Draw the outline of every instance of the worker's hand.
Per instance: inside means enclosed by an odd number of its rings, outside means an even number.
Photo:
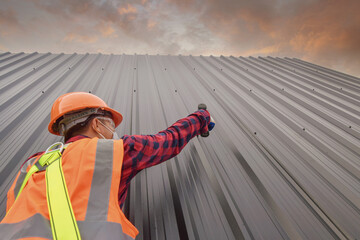
[[[215,123],[214,119],[210,116],[210,123],[208,125],[208,131],[201,134],[202,137],[208,137],[209,135],[209,131],[210,131],[214,128],[215,124]],[[206,110],[207,108],[206,104],[201,103],[201,104],[198,105],[198,109],[202,109]]]
[[[210,116],[210,122],[208,126],[208,130],[210,131],[215,127],[215,123],[216,123],[214,119]]]

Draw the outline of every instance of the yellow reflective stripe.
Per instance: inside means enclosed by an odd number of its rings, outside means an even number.
[[[15,202],[16,200],[19,196],[26,184],[28,180],[31,176],[31,175],[39,170],[39,168],[35,165],[33,165],[27,173],[21,186],[16,197]]]
[[[75,217],[73,211],[68,192],[64,176],[61,165],[61,156],[58,159],[54,161],[47,167],[46,172],[46,187],[48,208],[49,210],[50,222],[54,239],[81,239],[80,234]]]

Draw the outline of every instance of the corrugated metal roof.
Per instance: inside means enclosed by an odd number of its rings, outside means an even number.
[[[118,134],[155,134],[196,110],[199,103],[205,103],[217,123],[209,138],[195,137],[176,158],[141,172],[133,179],[126,203],[125,213],[140,231],[139,239],[340,239],[360,238],[360,79],[297,59],[283,58],[164,56],[133,55],[8,53],[0,54],[0,181],[1,219],[4,215],[6,193],[22,162],[31,154],[45,149],[59,138],[47,132],[47,126],[53,101],[61,94],[73,91],[90,91],[102,98],[123,114],[124,120],[117,130]]]

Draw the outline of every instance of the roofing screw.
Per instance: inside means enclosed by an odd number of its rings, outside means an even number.
[[[104,70],[104,68],[101,69]]]
[[[212,90],[215,91],[215,89]]]
[[[177,90],[174,91],[177,92]]]
[[[44,93],[44,91],[41,92]]]
[[[251,88],[249,91],[252,92]]]
[[[91,93],[91,91],[87,91],[90,93]]]
[[[136,92],[136,90],[133,91]]]
[[[223,69],[220,70],[223,71]]]
[[[32,69],[35,70],[35,68]]]
[[[165,67],[165,72],[167,70]]]
[[[351,126],[348,127],[351,128]]]
[[[305,128],[303,128],[303,131],[305,131]]]
[[[255,135],[258,133],[254,132]]]
[[[133,69],[136,70],[136,67]]]
[[[194,69],[195,71],[195,68]]]
[[[313,89],[312,89],[313,91],[315,90]]]
[[[284,91],[284,88],[282,88],[282,91]]]

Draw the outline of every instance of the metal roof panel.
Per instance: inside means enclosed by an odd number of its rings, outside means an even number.
[[[124,212],[140,231],[139,239],[344,239],[356,239],[360,234],[360,79],[352,76],[297,59],[265,57],[164,56],[135,55],[8,53],[0,54],[0,218],[4,217],[6,193],[22,162],[33,153],[43,150],[60,138],[47,132],[47,126],[53,101],[61,94],[73,91],[86,91],[97,95],[123,114],[124,120],[117,130],[118,135],[153,134],[165,129],[178,120],[197,110],[198,103],[206,103],[209,111],[216,121],[216,126],[208,138],[194,137],[178,156],[164,163],[142,171],[132,180],[125,206]]]

